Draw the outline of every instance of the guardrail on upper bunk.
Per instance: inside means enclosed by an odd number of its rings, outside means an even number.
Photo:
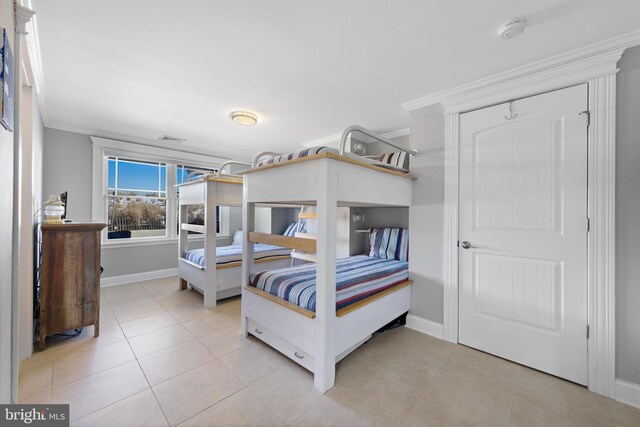
[[[374,132],[368,130],[358,125],[352,125],[347,128],[342,134],[340,142],[339,155],[345,155],[346,144],[348,137],[354,132],[359,132],[368,136],[378,141],[386,144],[399,150],[407,153],[412,157],[417,157],[419,153],[414,149],[406,149],[399,146],[395,144],[388,139]]]
[[[223,176],[222,172],[225,167],[235,164],[236,165],[248,166],[252,166],[252,164],[251,163],[233,160],[229,160],[225,162],[219,167],[219,168],[216,175],[216,178],[222,178]],[[230,170],[229,173],[224,175],[224,177],[231,177],[242,178],[242,176],[237,174],[232,174]]]
[[[257,154],[254,158],[252,163],[251,166],[253,168],[257,167],[258,164],[261,158],[265,156],[276,157],[280,156],[282,154],[269,151],[262,151]]]

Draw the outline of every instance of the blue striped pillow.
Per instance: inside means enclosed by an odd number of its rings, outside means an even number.
[[[294,237],[296,232],[297,224],[296,222],[292,222],[286,229],[283,234],[283,236]],[[306,232],[306,223],[302,222],[299,232],[303,233]]]
[[[370,228],[370,249],[369,256],[376,257],[382,259],[393,259],[403,261],[408,261],[408,251],[409,253],[408,241],[409,237],[407,228]]]

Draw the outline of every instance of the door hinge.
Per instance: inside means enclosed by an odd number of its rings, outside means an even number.
[[[457,247],[461,246],[460,245],[459,239],[457,242]]]
[[[590,337],[590,327],[588,324],[586,327],[586,338],[589,339]]]
[[[590,230],[590,218],[587,217],[586,220],[586,231],[589,232]]]
[[[586,120],[586,124],[588,128],[590,126],[591,118],[591,114],[589,110],[587,110],[580,112],[579,115],[584,115]]]

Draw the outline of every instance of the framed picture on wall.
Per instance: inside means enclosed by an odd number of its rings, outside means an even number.
[[[13,67],[13,58],[6,30],[2,28],[2,36],[0,48],[0,55],[2,68],[0,70],[0,85],[2,90],[0,104],[1,109],[0,122],[7,131],[13,131],[14,123],[14,118]]]

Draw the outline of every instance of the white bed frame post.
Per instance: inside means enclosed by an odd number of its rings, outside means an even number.
[[[336,277],[337,205],[337,171],[334,163],[324,159],[326,167],[319,168],[317,202],[317,252],[316,271],[317,269],[315,336],[314,383],[315,388],[324,393],[333,387],[335,382],[336,338]]]
[[[187,210],[188,206],[183,204],[179,203],[179,207],[178,228],[179,236],[178,257],[183,258],[188,250],[188,231],[182,229],[182,224],[188,222],[188,214]],[[187,289],[189,286],[188,281],[179,276],[178,279],[179,289]]]
[[[247,301],[246,294],[247,292],[245,288],[253,271],[254,257],[254,243],[248,240],[248,235],[249,231],[253,231],[255,226],[255,203],[247,203],[248,185],[246,176],[243,185],[243,208],[242,213],[243,248],[241,274],[242,279],[241,288],[242,295],[241,302],[241,335],[246,338],[248,335],[247,321],[246,312],[247,314],[246,305]]]
[[[217,303],[217,271],[216,252],[217,240],[216,224],[217,220],[216,211],[216,207],[217,193],[216,195],[217,184],[210,182],[205,182],[205,225],[206,229],[204,246],[205,252],[205,271],[204,302],[205,308],[215,307]]]

